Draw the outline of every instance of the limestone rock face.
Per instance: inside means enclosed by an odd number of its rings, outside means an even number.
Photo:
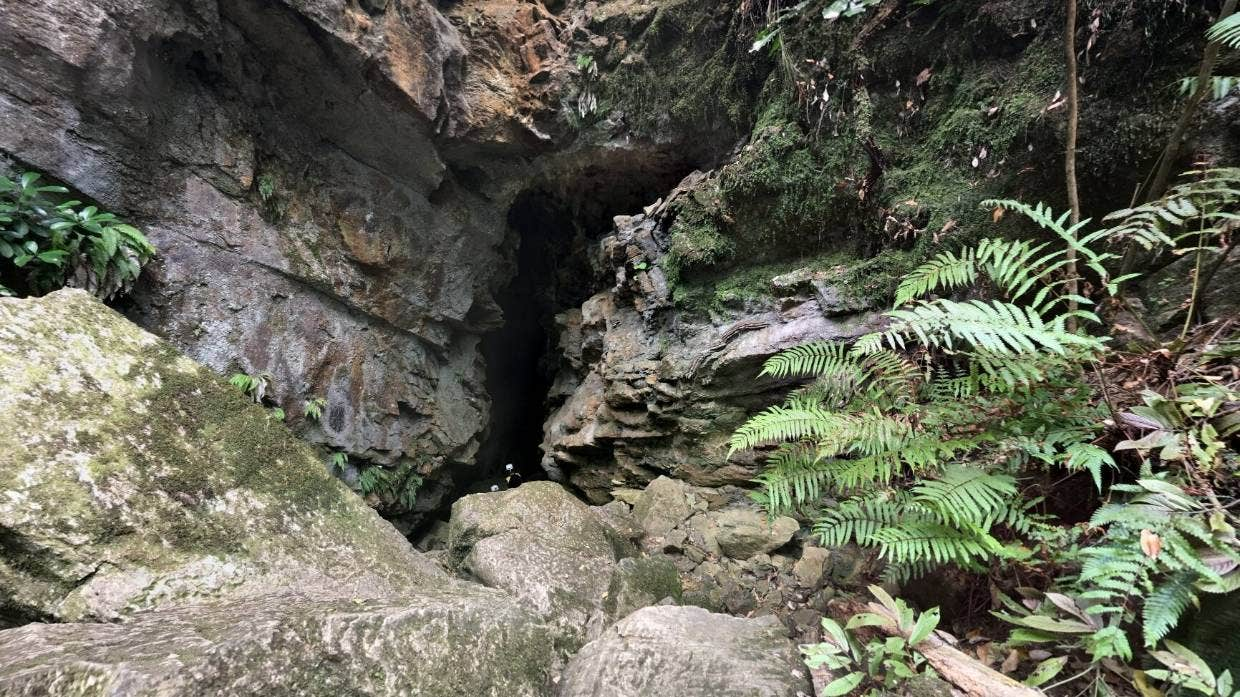
[[[323,459],[279,422],[220,378],[79,290],[62,290],[39,299],[0,299],[0,476],[0,626],[33,622],[0,632],[0,694],[185,695],[298,694],[544,695],[558,662],[551,626],[503,592],[455,580],[411,548],[398,532],[325,470]]]
[[[557,178],[605,190],[616,181],[623,189],[669,167],[684,168],[674,156],[687,141],[705,158],[719,156],[739,134],[707,142],[687,127],[634,140],[618,117],[584,129],[568,125],[563,108],[579,80],[574,56],[607,50],[609,63],[646,63],[629,50],[650,24],[653,7],[621,0],[606,1],[605,24],[586,23],[584,1],[560,3],[554,15],[540,3],[392,0],[2,0],[0,31],[0,169],[36,168],[140,226],[160,250],[126,308],[130,317],[218,372],[272,373],[271,395],[303,436],[348,453],[352,464],[415,467],[426,482],[412,507],[398,500],[379,501],[385,515],[412,524],[464,482],[485,477],[472,472],[491,409],[478,341],[504,319],[494,295],[510,281],[515,237],[507,222],[508,208],[523,190]],[[302,402],[319,396],[329,402],[320,420],[302,419]],[[712,7],[690,5],[680,13],[710,15]]]
[[[659,697],[667,695],[682,697],[793,697],[813,691],[794,645],[784,635],[783,627],[772,617],[745,619],[717,614],[695,607],[658,606],[641,609],[617,623],[598,639],[585,646],[566,666],[557,694],[561,697]]]
[[[0,418],[7,425],[0,434],[0,525],[5,542],[0,565],[0,615],[60,620],[107,619],[153,607],[269,592],[276,586],[328,587],[346,596],[380,597],[444,574],[412,552],[399,534],[327,472],[323,460],[282,425],[214,374],[80,291],[66,289],[38,299],[0,299]]]
[[[526,611],[486,589],[430,588],[389,600],[314,599],[291,593],[260,596],[217,605],[188,607],[142,614],[123,624],[32,624],[0,633],[0,694],[15,697],[55,694],[118,697],[133,695],[185,696],[284,695],[331,696],[343,694],[442,696],[472,695],[541,697],[548,692],[550,667],[556,664],[550,633]]]
[[[611,620],[638,607],[681,595],[679,577],[668,561],[650,558],[632,559],[638,550],[597,512],[564,490],[558,483],[530,482],[512,490],[467,496],[455,502],[449,529],[449,553],[462,560],[462,568],[487,586],[505,590],[561,628],[571,648],[599,634]]]
[[[728,458],[727,436],[752,412],[775,401],[788,384],[755,380],[763,361],[780,350],[812,340],[855,338],[876,328],[879,316],[866,305],[828,306],[818,288],[808,283],[786,289],[786,298],[732,306],[711,318],[676,307],[663,269],[669,249],[673,203],[691,194],[703,176],[694,172],[667,197],[636,216],[617,216],[615,232],[600,243],[597,265],[612,272],[615,285],[560,316],[563,365],[551,397],[561,404],[544,424],[543,465],[552,477],[568,481],[597,503],[607,502],[614,487],[643,487],[663,473],[693,485],[713,487],[747,483],[761,469],[750,455]]]

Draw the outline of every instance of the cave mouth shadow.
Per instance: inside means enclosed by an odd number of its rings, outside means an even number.
[[[602,167],[574,173],[567,184],[543,183],[529,187],[515,199],[508,212],[509,243],[515,247],[516,275],[495,297],[504,317],[501,327],[484,335],[479,348],[486,363],[486,386],[491,399],[491,416],[475,460],[474,481],[466,485],[470,491],[487,491],[493,483],[504,489],[504,466],[512,462],[521,482],[548,478],[542,466],[543,424],[565,396],[551,394],[563,367],[555,316],[567,310],[580,307],[588,298],[611,284],[611,269],[596,269],[597,242],[612,231],[614,216],[637,213],[669,191],[695,167],[682,161],[665,160],[654,166]]]

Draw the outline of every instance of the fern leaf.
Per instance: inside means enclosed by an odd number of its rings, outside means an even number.
[[[1194,578],[1192,574],[1175,574],[1161,583],[1145,598],[1142,610],[1142,636],[1147,647],[1153,647],[1167,635],[1176,625],[1187,608],[1198,603],[1198,599],[1194,589]]]
[[[1207,37],[1210,41],[1217,42],[1233,49],[1240,48],[1240,13],[1235,13],[1216,22],[1207,32]]]

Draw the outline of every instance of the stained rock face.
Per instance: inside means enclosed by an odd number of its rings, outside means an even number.
[[[784,636],[783,627],[772,617],[745,619],[712,613],[697,607],[658,606],[641,609],[617,623],[602,636],[584,647],[566,666],[557,694],[561,697],[659,697],[670,694],[685,697],[796,697],[813,693],[793,643]]]
[[[223,380],[80,291],[66,289],[35,300],[0,299],[0,416],[7,425],[0,437],[0,520],[5,552],[0,558],[0,613],[65,620],[111,618],[152,607],[263,593],[285,585],[321,586],[359,597],[382,596],[443,574],[411,552],[402,537],[326,471],[322,458]]]
[[[449,554],[461,559],[461,568],[488,586],[508,591],[562,629],[571,649],[598,635],[611,621],[637,608],[667,598],[680,599],[680,581],[675,569],[666,559],[655,557],[637,559],[638,550],[601,515],[553,482],[530,482],[510,491],[465,496],[454,504],[448,535]]]
[[[507,209],[522,189],[559,178],[606,190],[612,180],[628,186],[628,173],[658,171],[693,133],[649,134],[658,140],[632,140],[620,120],[569,128],[563,106],[580,81],[573,57],[612,46],[608,60],[616,64],[651,21],[651,6],[608,2],[607,23],[586,25],[583,2],[568,2],[553,14],[538,3],[459,2],[441,9],[428,0],[4,0],[0,25],[0,168],[37,168],[141,227],[161,251],[129,305],[130,317],[218,372],[272,373],[271,394],[303,435],[348,453],[354,463],[394,466],[411,463],[426,482],[412,512],[389,500],[384,513],[416,520],[469,475],[490,414],[478,338],[503,322],[494,296],[514,272]],[[302,420],[301,404],[317,396],[329,402],[321,420]],[[727,139],[704,150],[729,147]]]
[[[764,360],[775,352],[808,341],[828,339],[847,340],[875,330],[879,315],[863,306],[850,306],[847,313],[827,304],[814,284],[789,289],[783,301],[735,308],[714,318],[688,313],[675,306],[663,267],[669,248],[670,203],[689,194],[702,177],[694,173],[664,200],[638,215],[617,217],[615,233],[600,243],[598,264],[613,271],[615,285],[559,317],[564,365],[551,397],[563,400],[544,425],[543,465],[554,478],[565,479],[599,504],[607,501],[616,486],[643,487],[663,473],[697,486],[747,483],[760,469],[751,458],[728,458],[728,434],[754,410],[771,404],[785,385],[754,380]]]

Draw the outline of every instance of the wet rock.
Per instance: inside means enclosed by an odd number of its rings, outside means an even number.
[[[723,554],[734,559],[748,559],[756,554],[770,552],[789,542],[800,527],[795,519],[780,516],[771,521],[761,512],[751,509],[728,509],[712,515],[718,530],[716,540]]]
[[[811,688],[794,646],[784,635],[783,627],[773,618],[744,619],[711,613],[699,607],[648,607],[627,616],[598,639],[585,646],[566,666],[557,693],[561,697],[740,697],[797,697],[799,693],[808,695]]]

